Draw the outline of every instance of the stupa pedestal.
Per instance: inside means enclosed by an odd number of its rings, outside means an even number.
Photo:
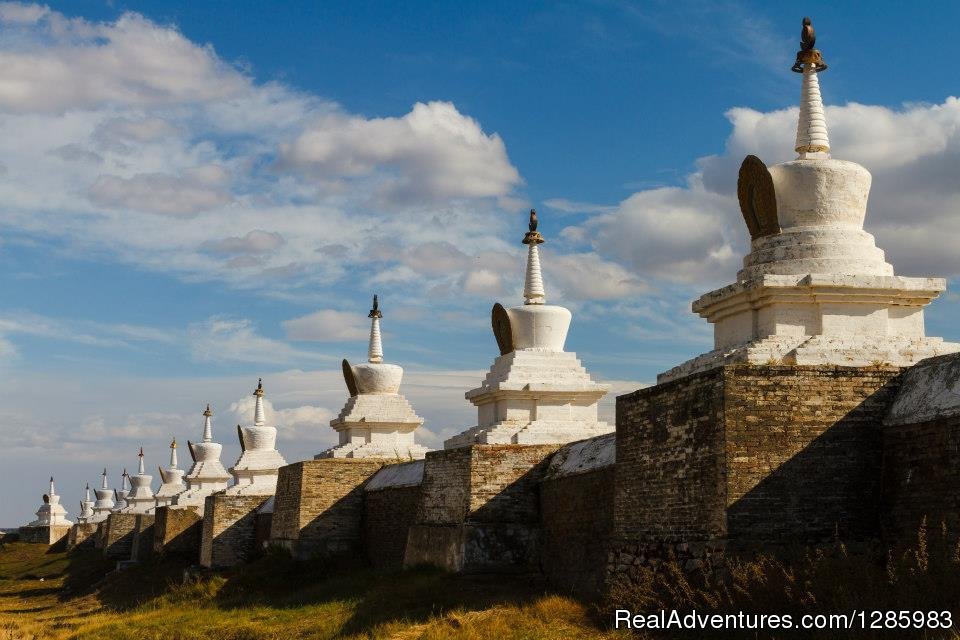
[[[529,231],[522,241],[529,246],[524,293],[525,305],[507,309],[498,303],[492,310],[493,331],[501,352],[480,387],[466,392],[465,397],[478,408],[478,425],[445,441],[443,446],[448,449],[476,444],[560,444],[594,437],[612,431],[612,426],[598,420],[597,401],[610,390],[608,386],[594,382],[574,354],[563,350],[572,315],[566,308],[546,304],[538,247],[544,240],[538,232],[536,214],[532,211]]]

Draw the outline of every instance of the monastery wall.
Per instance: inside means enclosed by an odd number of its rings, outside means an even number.
[[[106,557],[118,560],[129,560],[132,552],[134,535],[137,524],[137,514],[129,513],[111,513],[105,522],[103,551]]]
[[[270,534],[271,544],[279,544],[286,547],[298,558],[356,553],[360,551],[364,505],[363,484],[384,465],[384,461],[374,458],[325,458],[294,463],[280,468]]]
[[[263,495],[228,495],[218,493],[206,497],[202,528],[200,554],[200,565],[209,568],[220,568],[232,566],[247,561],[257,552],[256,537],[257,509],[269,500],[271,496]]]
[[[883,430],[883,447],[882,507],[884,537],[891,546],[903,546],[915,543],[918,530],[925,519],[930,530],[939,529],[942,522],[946,524],[949,536],[955,542],[960,536],[960,355],[952,354],[926,360],[904,372],[901,388],[884,421]]]
[[[632,574],[634,568],[671,550],[692,565],[719,550],[803,542],[814,543],[831,539],[837,532],[846,541],[876,537],[879,531],[882,454],[881,422],[899,386],[899,368],[889,367],[743,365],[725,366],[618,397],[617,406],[617,461],[615,475],[614,528],[609,570],[612,575]]]
[[[590,596],[598,594],[602,588],[609,544],[613,523],[615,434],[609,434],[564,446],[551,458],[550,465],[540,485],[540,504],[542,527],[540,566],[548,581],[556,588],[581,595]]]
[[[156,509],[153,538],[153,553],[164,555],[177,554],[199,556],[202,533],[202,517],[199,512],[199,508],[168,506],[164,506]]]
[[[71,526],[68,536],[67,543],[67,549],[70,550],[82,546],[93,546],[98,528],[97,523],[77,523]]]
[[[392,570],[402,567],[410,528],[415,524],[420,497],[424,466],[423,459],[410,462],[386,466],[376,473],[364,487],[365,495],[363,546],[368,562],[376,568]]]
[[[154,529],[155,516],[152,514],[137,514],[131,544],[131,551],[129,560],[134,562],[143,561],[152,556],[154,543]]]

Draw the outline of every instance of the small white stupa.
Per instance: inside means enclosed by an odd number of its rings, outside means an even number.
[[[85,489],[85,498],[80,503],[80,512],[77,519],[78,523],[85,523],[90,522],[94,515],[93,507],[95,503],[91,499],[91,492],[89,484],[87,482]]]
[[[769,167],[755,156],[747,156],[739,170],[738,193],[741,210],[753,241],[735,283],[702,295],[692,306],[694,311],[714,325],[715,349],[658,376],[658,383],[734,362],[856,366],[876,364],[908,366],[928,357],[960,351],[960,345],[925,335],[923,308],[947,287],[943,278],[897,276],[871,234],[863,229],[872,176],[865,168],[854,162],[832,159],[826,121],[817,74],[826,69],[821,52],[813,48],[812,27],[807,18],[800,50],[793,70],[803,75],[795,149],[799,158]]]
[[[254,393],[255,401],[254,422],[253,426],[244,427],[238,426],[238,435],[242,453],[231,470],[236,480],[235,484],[226,490],[226,495],[271,495],[275,492],[279,466],[283,466],[287,463],[275,447],[277,429],[266,425],[263,401],[264,392],[261,378]]]
[[[129,493],[125,498],[126,506],[120,509],[119,513],[127,513],[142,514],[153,513],[155,506],[155,500],[153,492],[151,488],[152,480],[152,476],[145,473],[144,456],[143,450],[141,446],[138,456],[139,460],[138,470],[138,474],[133,476],[129,476],[131,489]]]
[[[194,444],[188,440],[188,449],[194,463],[186,477],[188,487],[186,491],[178,495],[175,500],[176,506],[189,506],[198,507],[203,510],[206,497],[214,492],[226,489],[231,476],[226,470],[220,460],[222,445],[212,441],[212,419],[213,413],[208,403],[202,415],[205,417],[203,433],[201,442]]]
[[[345,358],[342,362],[343,375],[350,396],[340,414],[329,423],[339,433],[339,444],[315,456],[315,459],[330,458],[386,458],[419,459],[424,457],[428,449],[414,442],[414,432],[423,422],[403,395],[398,392],[404,370],[398,365],[384,363],[380,323],[383,316],[378,303],[378,296],[374,295],[372,308],[368,316],[371,323],[367,363],[351,366]]]
[[[69,526],[74,523],[66,519],[67,511],[60,503],[60,498],[55,491],[54,477],[51,477],[49,483],[49,493],[43,496],[43,503],[36,512],[37,519],[26,526],[31,527],[38,527]]]
[[[114,512],[119,512],[127,506],[128,506],[127,499],[130,492],[129,479],[130,477],[125,467],[121,476],[121,486],[119,490],[114,490],[115,505]]]
[[[183,492],[186,488],[183,478],[186,471],[178,468],[177,449],[176,439],[174,438],[170,445],[170,466],[166,469],[158,467],[158,469],[162,483],[155,494],[156,507],[167,506],[174,503],[176,496]]]
[[[528,248],[524,296],[524,305],[507,309],[498,303],[492,309],[492,326],[501,354],[495,361],[480,387],[466,392],[465,397],[478,407],[478,425],[446,441],[443,446],[448,449],[475,444],[543,444],[564,443],[593,437],[612,431],[612,426],[598,420],[598,400],[607,393],[609,386],[594,382],[574,353],[563,351],[572,315],[562,306],[547,305],[538,248],[545,240],[537,230],[538,221],[534,210],[530,214],[529,230],[522,241]]]
[[[96,523],[105,521],[113,510],[115,505],[113,500],[115,493],[114,489],[109,488],[106,469],[104,469],[102,474],[101,487],[94,490],[96,496],[96,500],[93,505],[93,514],[88,520],[88,522]]]

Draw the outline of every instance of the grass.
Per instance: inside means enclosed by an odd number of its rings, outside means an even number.
[[[426,568],[383,574],[364,568],[297,562],[282,554],[272,554],[235,571],[203,574],[184,573],[185,565],[179,562],[147,563],[117,574],[93,549],[68,553],[48,550],[44,545],[9,543],[0,552],[0,640],[67,639],[106,639],[223,640],[321,638],[474,639],[495,637],[533,639],[614,637],[596,626],[587,605],[546,592],[539,580],[498,576],[459,577]]]

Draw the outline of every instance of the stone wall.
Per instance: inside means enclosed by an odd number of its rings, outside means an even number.
[[[193,558],[199,557],[201,539],[202,535],[202,518],[199,507],[193,507],[163,506],[156,509],[153,538],[153,551],[158,554],[165,555],[181,555]]]
[[[150,558],[153,553],[153,544],[155,515],[151,514],[138,514],[134,528],[131,549],[130,560],[134,562],[144,561]]]
[[[285,546],[298,558],[356,553],[360,551],[364,508],[363,484],[384,465],[384,461],[377,459],[342,459],[328,458],[294,463],[280,468],[271,526],[271,543]]]
[[[203,519],[200,558],[200,565],[210,568],[220,568],[229,567],[247,561],[258,551],[255,544],[256,530],[256,510],[269,500],[270,496],[260,495],[228,495],[218,493],[206,497]]]
[[[423,459],[405,463],[385,466],[372,477],[365,487],[364,535],[363,541],[366,557],[373,567],[383,569],[396,569],[402,567],[409,530],[415,524],[424,468]]]
[[[423,480],[415,525],[410,528],[404,560],[404,565],[430,564],[454,571],[478,571],[535,570],[538,563],[540,536],[539,482],[543,476],[550,457],[561,445],[473,445],[468,447],[430,452],[426,455]]]
[[[71,550],[78,547],[93,547],[98,527],[97,523],[78,523],[71,526],[68,536],[67,545],[67,549]]]
[[[891,547],[914,545],[920,524],[925,520],[929,528],[938,529],[941,523],[946,525],[950,538],[955,542],[960,535],[960,355],[953,354],[923,361],[905,372],[900,390],[884,422],[883,433],[884,456],[883,467],[883,533]]]
[[[132,554],[134,534],[137,526],[137,514],[127,513],[111,513],[104,523],[104,539],[103,552],[106,557],[118,560],[129,560]]]
[[[565,446],[552,457],[547,473],[540,486],[543,533],[540,563],[542,571],[552,586],[563,591],[585,596],[597,596],[603,587],[609,542],[613,523],[615,433]]]
[[[879,528],[881,464],[881,421],[899,385],[899,369],[891,367],[732,365],[704,372],[619,397],[617,401],[617,462],[615,474],[614,540],[610,571],[618,573],[671,550],[694,561],[721,549],[828,540],[836,534],[849,541],[877,536]]]
[[[62,540],[66,543],[66,539],[70,533],[71,525],[55,525],[53,526],[41,526],[31,527],[27,526],[19,527],[18,531],[19,539],[24,542],[52,545],[56,544]]]

